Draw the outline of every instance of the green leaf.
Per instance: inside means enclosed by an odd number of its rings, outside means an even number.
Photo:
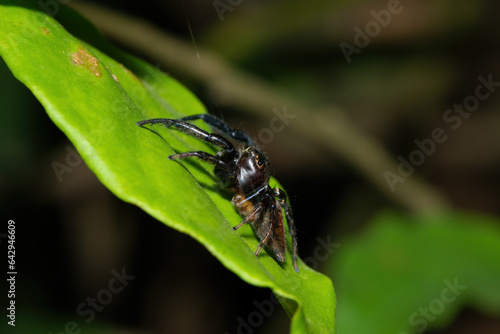
[[[338,301],[339,309],[337,316],[339,332],[348,334],[363,333],[421,333],[428,328],[443,327],[449,323],[466,304],[489,315],[500,315],[500,222],[482,216],[450,214],[427,217],[412,218],[391,213],[379,215],[364,233],[342,243],[342,249],[333,263],[332,272],[337,287],[342,294]]]
[[[299,260],[300,273],[294,272],[289,252],[285,265],[281,266],[263,250],[258,258],[253,253],[259,243],[250,227],[246,225],[236,232],[230,227],[239,223],[241,218],[232,206],[229,195],[218,189],[211,167],[194,161],[168,161],[169,154],[193,150],[215,151],[212,147],[175,130],[156,127],[157,134],[137,126],[136,121],[161,117],[174,118],[206,112],[204,106],[183,86],[156,68],[115,49],[101,39],[95,29],[81,17],[63,6],[59,6],[53,13],[60,22],[69,22],[63,26],[31,1],[3,1],[0,12],[0,54],[14,75],[29,88],[45,108],[50,118],[71,140],[85,161],[103,183],[121,199],[138,206],[163,223],[191,236],[200,242],[225,266],[250,284],[271,288],[292,318],[292,333],[334,333],[335,296],[331,281],[325,276],[312,270]],[[92,43],[89,44],[71,34],[68,30]]]

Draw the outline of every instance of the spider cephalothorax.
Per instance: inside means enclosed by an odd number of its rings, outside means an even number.
[[[136,124],[140,126],[147,124],[163,124],[167,126],[172,126],[190,135],[222,148],[214,155],[201,151],[186,152],[169,156],[170,159],[179,159],[191,157],[195,157],[214,165],[214,173],[221,182],[224,188],[234,193],[232,203],[244,219],[240,224],[234,227],[235,230],[249,222],[260,240],[259,244],[255,252],[256,256],[265,245],[279,262],[285,262],[286,242],[282,210],[284,210],[292,240],[292,255],[294,268],[298,273],[296,231],[291,208],[286,199],[285,193],[279,188],[272,188],[268,185],[271,174],[271,165],[264,153],[258,149],[253,141],[245,132],[232,128],[221,120],[208,114],[202,114],[185,117],[180,119],[153,119],[141,121]],[[223,136],[218,134],[209,133],[188,122],[196,119],[201,119],[223,134],[243,144],[243,148],[239,149]]]

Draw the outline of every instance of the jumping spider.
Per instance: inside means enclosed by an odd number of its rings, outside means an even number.
[[[244,220],[232,229],[237,230],[246,223],[250,223],[253,229],[259,238],[260,242],[255,252],[257,256],[265,244],[277,260],[281,262],[285,262],[285,253],[287,248],[282,210],[284,208],[293,246],[292,258],[295,271],[299,272],[297,261],[297,248],[296,231],[291,208],[286,199],[285,193],[279,188],[271,188],[269,184],[271,165],[264,153],[257,148],[253,140],[243,131],[232,128],[220,119],[208,114],[200,114],[177,119],[154,119],[139,121],[137,125],[142,126],[146,124],[162,124],[168,127],[172,126],[185,133],[222,148],[215,156],[203,151],[195,151],[169,155],[170,160],[194,157],[214,165],[214,174],[221,182],[224,188],[235,194],[232,199],[233,204]],[[199,119],[203,120],[213,128],[233,139],[242,143],[244,148],[239,149],[223,136],[218,134],[209,133],[188,122]]]

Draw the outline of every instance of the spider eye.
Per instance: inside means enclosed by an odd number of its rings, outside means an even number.
[[[264,166],[264,163],[262,159],[258,156],[256,156],[255,160],[258,167],[261,168]]]

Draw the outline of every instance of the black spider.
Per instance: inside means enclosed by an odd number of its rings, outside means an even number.
[[[179,130],[207,142],[223,148],[214,155],[201,151],[187,152],[168,156],[170,160],[195,157],[214,165],[214,173],[220,180],[225,188],[235,194],[232,199],[233,205],[244,218],[242,222],[232,229],[236,230],[246,223],[250,223],[260,240],[254,255],[258,255],[265,244],[278,261],[285,262],[286,242],[282,210],[284,208],[293,244],[293,263],[295,271],[299,272],[297,261],[297,248],[296,231],[291,208],[286,199],[285,193],[279,188],[270,188],[269,183],[271,167],[269,161],[262,151],[257,148],[255,143],[245,132],[232,128],[221,120],[209,114],[200,114],[177,119],[153,119],[136,122],[140,126],[147,124],[162,124],[175,127]],[[213,128],[233,139],[242,143],[244,148],[238,149],[226,138],[218,134],[209,133],[188,122],[200,119],[204,121]]]

